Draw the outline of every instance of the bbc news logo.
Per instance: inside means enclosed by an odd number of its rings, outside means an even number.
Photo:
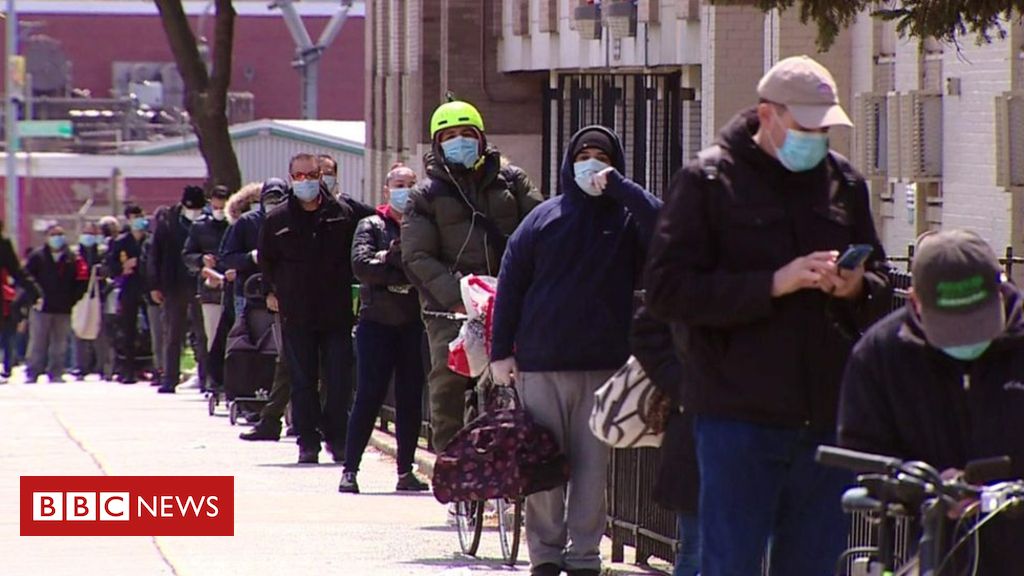
[[[234,532],[234,477],[161,477],[139,476],[108,477],[90,476],[69,477],[41,476],[21,476],[21,536],[231,536]]]

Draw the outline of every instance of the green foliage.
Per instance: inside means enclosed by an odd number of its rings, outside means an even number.
[[[880,2],[864,0],[754,0],[755,4],[765,11],[776,8],[783,10],[798,6],[802,23],[814,23],[818,28],[818,46],[824,50],[831,46],[840,31],[851,24],[859,13],[866,9],[876,16],[896,22],[899,34],[921,38],[933,37],[943,41],[957,43],[964,35],[973,34],[979,43],[991,41],[993,37],[1004,38],[1007,33],[1001,22],[1018,17],[1024,12],[1024,0],[888,0]]]

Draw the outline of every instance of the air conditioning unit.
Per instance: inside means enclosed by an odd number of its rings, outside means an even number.
[[[871,93],[862,93],[855,97],[854,109],[855,139],[854,161],[866,177],[886,176],[888,169],[888,159],[887,100],[885,94]]]
[[[1024,188],[1024,91],[1011,91],[996,97],[997,173],[997,185],[1009,189]]]
[[[942,95],[938,92],[912,91],[901,96],[901,119],[904,123],[902,149],[904,178],[916,181],[936,180],[942,178],[943,123]]]
[[[586,3],[575,7],[573,17],[577,31],[581,39],[588,40],[600,39],[602,34],[601,17],[601,5],[594,3]]]
[[[634,0],[606,0],[602,9],[606,25],[612,38],[619,39],[624,38],[635,37],[636,33],[638,16],[637,9],[637,5]]]
[[[903,95],[897,92],[891,92],[886,95],[886,132],[885,136],[887,144],[886,165],[886,172],[890,178],[899,180],[905,177],[901,160],[904,150],[901,144],[903,138],[901,133],[902,129],[901,116],[902,109],[900,100]]]

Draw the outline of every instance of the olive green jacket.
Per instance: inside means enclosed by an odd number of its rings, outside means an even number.
[[[419,290],[422,303],[426,309],[449,311],[462,303],[458,277],[470,274],[498,276],[502,254],[498,250],[505,245],[504,239],[493,238],[461,197],[460,190],[508,237],[527,214],[544,199],[521,168],[505,163],[497,149],[488,148],[479,167],[473,171],[449,169],[440,158],[429,152],[424,158],[427,176],[412,192],[403,221],[401,234],[402,258],[411,281]]]

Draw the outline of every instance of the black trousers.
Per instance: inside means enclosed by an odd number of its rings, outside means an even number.
[[[163,356],[164,362],[164,384],[172,387],[178,385],[180,378],[180,364],[182,350],[190,329],[194,337],[194,351],[198,366],[198,374],[201,385],[206,386],[207,348],[200,301],[193,293],[183,292],[164,293],[163,311],[165,336]]]
[[[353,356],[351,331],[348,327],[327,331],[312,330],[284,321],[282,331],[286,361],[291,377],[291,397],[293,426],[298,434],[297,444],[304,450],[319,450],[321,437],[332,446],[336,454],[344,450],[348,420],[348,410],[353,389],[352,374],[352,360]],[[318,383],[322,378],[323,398],[318,390]]]

